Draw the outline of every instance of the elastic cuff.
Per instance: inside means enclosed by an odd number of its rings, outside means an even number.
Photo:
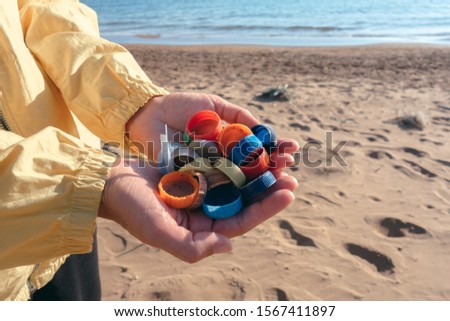
[[[66,225],[63,229],[64,241],[61,243],[65,245],[62,253],[86,253],[92,251],[93,236],[97,214],[104,186],[110,170],[110,165],[114,163],[115,158],[98,149],[90,148],[86,151],[85,161],[82,165],[74,182],[74,192]]]
[[[143,81],[135,81],[128,89],[128,95],[117,103],[116,107],[109,115],[105,115],[106,119],[106,123],[114,124],[118,124],[118,126],[111,126],[111,128],[116,128],[118,132],[112,132],[108,142],[121,145],[125,131],[126,124],[132,116],[152,98],[159,96],[167,95],[169,92],[162,88],[157,86],[150,81],[149,82]]]

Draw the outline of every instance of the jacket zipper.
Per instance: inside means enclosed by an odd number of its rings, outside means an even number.
[[[8,124],[4,115],[3,109],[5,105],[3,100],[3,96],[2,94],[3,92],[1,86],[0,88],[0,125],[0,129],[2,129],[8,131],[12,131],[10,126]]]
[[[4,103],[2,93],[1,87],[0,89],[0,100],[3,100],[1,101],[0,102],[0,129],[6,130],[7,131],[11,131],[11,129],[6,120],[3,111]]]
[[[37,289],[36,287],[31,280],[32,275],[39,269],[40,265],[40,263],[36,264],[35,265],[32,272],[29,277],[27,281],[27,285],[30,293],[31,295],[35,293]]]
[[[7,131],[11,131],[11,129],[6,121],[5,117],[4,116],[3,112],[0,108],[0,129],[6,130]]]

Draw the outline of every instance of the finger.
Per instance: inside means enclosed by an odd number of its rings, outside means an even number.
[[[289,175],[277,174],[280,176],[274,186],[270,190],[268,195],[263,199],[250,205],[237,215],[225,220],[216,221],[214,227],[214,231],[218,232],[231,238],[245,233],[276,214],[291,204],[295,198],[295,197],[292,191],[297,188],[298,184],[295,178]]]
[[[288,174],[282,171],[272,171],[272,173],[278,181],[279,177],[280,178],[284,177],[289,176]]]
[[[212,101],[213,101],[216,113],[224,120],[229,123],[240,123],[245,125],[250,128],[260,123],[249,111],[239,106],[233,104],[217,96],[211,96]]]
[[[271,194],[279,190],[283,190],[284,189],[288,190],[293,191],[298,187],[298,182],[296,178],[283,172],[279,171],[275,171],[273,172],[272,172],[277,179],[276,183],[263,193],[259,195],[258,199],[253,202],[255,203],[258,201],[262,200],[267,197]]]
[[[293,165],[295,161],[293,156],[290,154],[284,154],[272,153],[270,156],[270,166],[271,170],[276,170],[274,171],[280,170]]]
[[[211,219],[205,215],[202,210],[195,210],[191,211],[189,229],[194,232],[199,231],[207,231],[211,230],[211,226],[218,224],[222,224],[215,220],[214,224]],[[294,190],[298,185],[298,184],[295,178],[290,176],[286,173],[281,171],[272,171],[273,174],[277,180],[277,182],[268,192],[273,192],[277,189],[285,189]]]
[[[277,180],[276,184],[275,184],[262,194],[262,198],[260,199],[263,199],[267,197],[271,194],[279,190],[283,190],[284,189],[289,190],[293,192],[294,190],[298,188],[298,182],[296,178],[283,172],[279,171],[272,172],[277,179]]]
[[[276,150],[277,153],[282,154],[286,153],[287,154],[291,154],[299,150],[300,147],[298,142],[295,140],[287,138],[280,138],[277,143]]]
[[[295,198],[291,190],[283,189],[271,194],[261,201],[253,204],[248,207],[238,215],[233,217],[233,222],[228,222],[227,227],[224,223],[219,230],[225,235],[231,238],[244,234],[276,214],[292,203]]]
[[[211,255],[216,254],[230,252],[232,249],[231,241],[225,236],[221,234],[213,232],[200,232],[194,233],[180,226],[172,224],[164,224],[158,234],[158,238],[161,242],[158,247],[165,251],[186,262],[191,263],[197,262]]]

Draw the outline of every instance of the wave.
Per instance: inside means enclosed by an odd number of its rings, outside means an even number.
[[[311,31],[328,32],[339,31],[350,30],[353,28],[344,28],[333,26],[291,26],[284,29],[291,31]]]
[[[450,33],[444,32],[440,33],[422,33],[400,34],[378,34],[358,33],[348,35],[351,37],[358,38],[413,38],[442,38],[449,37]]]
[[[144,34],[136,34],[135,37],[146,39],[157,39],[161,37],[161,35],[160,34],[156,34],[146,33]]]
[[[278,30],[281,28],[280,27],[264,25],[225,25],[221,26],[203,25],[199,25],[197,26],[193,26],[189,29],[200,30],[205,30],[226,31],[230,31],[243,30],[241,31],[250,30]]]
[[[353,30],[353,28],[344,28],[333,26],[290,26],[286,27],[282,26],[258,25],[204,25],[191,26],[190,29],[201,30],[227,31],[245,31],[260,30],[262,31],[279,30],[291,32],[300,31],[316,31],[325,33],[330,32],[349,30]]]
[[[356,33],[358,34],[353,34],[349,35],[349,37],[358,38],[386,38],[393,37],[393,35],[383,34],[372,34]]]
[[[136,21],[130,20],[112,20],[108,21],[102,22],[100,24],[103,26],[116,26],[131,25],[135,25],[136,23]]]

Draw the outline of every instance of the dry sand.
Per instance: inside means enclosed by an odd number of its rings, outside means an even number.
[[[340,166],[335,160],[332,165],[309,168],[303,163],[288,171],[298,179],[300,184],[294,204],[286,210],[242,237],[234,239],[234,252],[209,258],[193,265],[186,264],[157,249],[143,245],[114,223],[105,221],[99,222],[99,241],[104,300],[450,300],[450,48],[410,46],[380,46],[332,48],[197,47],[128,46],[138,61],[154,81],[171,91],[191,91],[215,93],[250,110],[262,121],[273,124],[279,135],[297,139],[303,147],[309,141],[312,160],[329,158],[331,154],[326,152],[326,132],[333,132],[333,147],[340,141],[349,141],[339,152],[349,166]],[[259,102],[253,98],[268,88],[288,84],[291,97],[290,102]],[[430,119],[424,130],[406,129],[391,121],[397,117],[412,112],[421,112]]]

